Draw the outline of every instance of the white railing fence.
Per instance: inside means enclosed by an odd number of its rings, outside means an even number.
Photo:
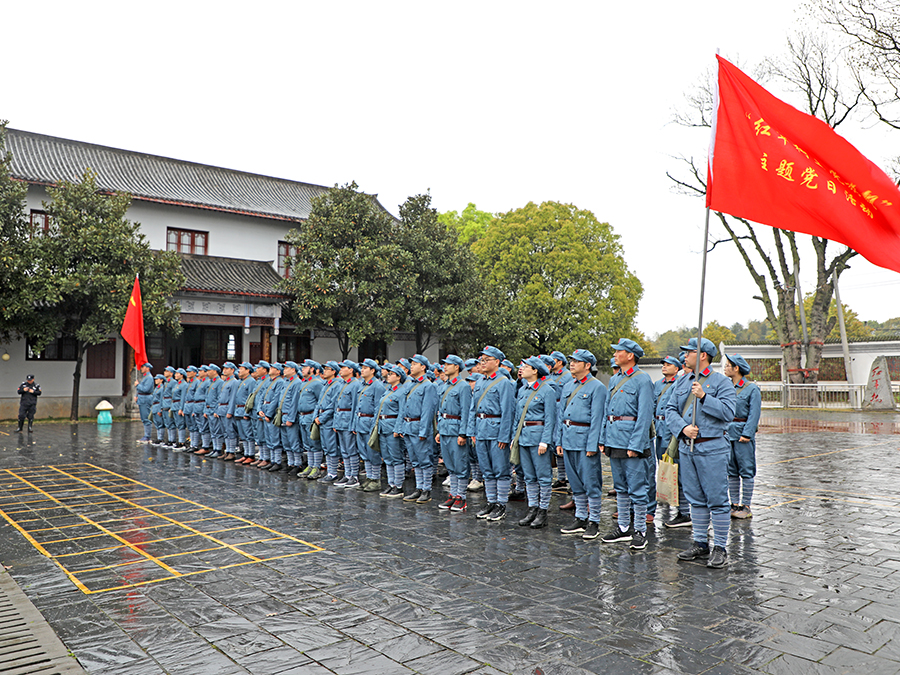
[[[762,396],[762,407],[767,408],[806,408],[858,410],[862,408],[866,385],[839,383],[824,383],[805,385],[774,383],[758,383]],[[893,383],[892,387],[895,403],[900,397],[900,383]]]

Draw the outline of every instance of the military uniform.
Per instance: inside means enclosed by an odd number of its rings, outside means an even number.
[[[298,421],[298,395],[304,384],[299,373],[300,367],[295,361],[286,361],[285,369],[292,368],[294,372],[290,375],[285,375],[285,386],[280,407],[282,413],[280,430],[281,434],[281,443],[286,455],[287,466],[289,474],[296,475],[301,469],[303,455],[301,451],[300,428]],[[278,470],[270,467],[270,471]]]
[[[137,402],[144,432],[141,442],[149,442],[151,439],[151,421],[150,412],[154,387],[154,379],[152,374],[148,371],[137,384],[136,391]],[[145,363],[142,367],[150,367],[150,363]]]
[[[511,480],[509,450],[508,445],[512,439],[515,414],[515,386],[511,380],[495,372],[491,376],[486,375],[476,383],[473,391],[466,433],[474,439],[479,464],[484,476],[487,505],[476,516],[489,521],[505,517],[506,505],[508,500]],[[488,346],[480,353],[491,359],[504,360],[503,352],[494,347]]]
[[[215,411],[215,416],[221,431],[221,445],[217,446],[216,451],[211,456],[216,458],[234,454],[234,450],[237,444],[237,434],[236,421],[233,415],[233,402],[239,383],[234,374],[237,368],[233,362],[229,361],[223,364],[223,369],[231,369],[231,374],[223,374]]]
[[[567,358],[562,352],[554,351],[548,356],[556,362],[562,363],[556,370],[552,370],[550,378],[557,394],[557,403],[561,398],[563,389],[568,382],[572,381],[573,377],[570,371],[566,368],[567,362]],[[557,471],[557,481],[553,488],[568,492],[568,482],[565,461],[565,455],[555,455]]]
[[[282,376],[284,365],[277,362],[271,362],[269,374],[271,379],[269,386],[265,390],[265,395],[259,409],[259,414],[263,420],[264,424],[265,443],[262,447],[261,458],[258,468],[267,468],[280,462],[282,449],[280,427],[275,424],[277,412],[281,403],[286,383]]]
[[[561,529],[562,534],[582,534],[590,538],[598,537],[602,491],[602,478],[599,448],[605,425],[605,411],[608,391],[605,385],[589,373],[580,380],[572,379],[564,385],[557,410],[556,446],[563,451],[567,468],[567,473],[575,504],[575,521]],[[597,360],[589,350],[578,349],[568,358],[595,366]]]
[[[187,375],[186,369],[180,368],[176,370],[176,384],[172,391],[172,401],[171,412],[175,427],[177,436],[176,441],[176,447],[181,448],[184,444],[187,437],[187,427],[184,415],[184,409],[186,402],[186,396],[189,385],[183,378]],[[179,379],[177,375],[182,375]]]
[[[462,375],[463,360],[455,355],[448,355],[443,361],[460,367],[460,373],[445,383],[442,391],[438,390],[437,405],[437,433],[440,440],[441,454],[450,479],[449,498],[442,506],[448,510],[463,511],[466,507],[466,491],[470,475],[470,465],[467,430],[468,421],[471,405],[471,387]]]
[[[206,394],[203,411],[208,423],[208,432],[203,441],[204,448],[200,454],[211,454],[218,450],[220,441],[224,443],[222,429],[216,414],[218,406],[218,396],[223,384],[220,377],[221,367],[210,363],[207,372],[213,371],[213,375],[209,377],[209,384]]]
[[[735,385],[736,395],[736,404],[733,422],[727,426],[726,438],[732,444],[728,467],[728,478],[732,517],[741,518],[751,517],[750,505],[753,493],[756,471],[755,437],[761,414],[761,393],[758,385],[742,378]],[[745,376],[750,373],[750,367],[746,360],[738,354],[734,355],[725,354],[726,358],[739,369],[740,375]]]
[[[666,422],[671,432],[679,437],[680,472],[685,495],[690,504],[694,545],[679,555],[679,559],[686,560],[709,556],[708,530],[711,519],[713,527],[715,555],[707,565],[714,567],[725,565],[727,539],[730,526],[730,508],[728,491],[727,472],[731,447],[725,436],[726,429],[733,419],[736,401],[735,391],[731,381],[723,375],[707,368],[699,374],[692,373],[678,379],[666,409]],[[696,399],[696,417],[694,417],[694,407],[689,400],[693,384],[702,377],[703,397]],[[681,432],[692,423],[699,428],[699,435],[693,442]],[[704,338],[699,349],[713,358],[717,351],[712,343]],[[681,347],[687,351],[697,351],[697,340],[693,337],[687,346]]]
[[[304,384],[298,396],[297,407],[297,421],[300,428],[301,444],[305,452],[308,466],[300,475],[312,480],[320,478],[320,466],[324,458],[320,440],[311,438],[311,428],[316,416],[316,409],[324,388],[324,382],[317,372],[321,370],[321,364],[308,358],[303,364],[304,368],[310,368],[310,374],[304,380]]]
[[[162,401],[165,378],[162,374],[154,376],[155,387],[151,401],[151,415],[156,433],[156,440],[155,445],[163,445],[164,431],[165,428],[162,416]]]
[[[402,399],[399,411],[399,432],[403,435],[414,471],[416,485],[414,491],[404,497],[404,501],[423,503],[429,502],[434,474],[434,458],[432,446],[434,435],[434,417],[437,405],[436,387],[423,373],[417,378],[410,376],[407,386],[406,396]],[[412,360],[427,367],[429,362],[424,356],[416,354]]]
[[[375,423],[375,418],[385,389],[377,374],[380,369],[377,363],[371,359],[367,359],[361,364],[376,371],[370,380],[361,380],[357,395],[354,431],[358,455],[363,459],[366,475],[366,484],[361,487],[367,491],[380,491],[382,456],[368,445],[368,440]]]
[[[400,498],[404,495],[402,488],[405,476],[405,463],[399,435],[400,428],[399,409],[406,395],[406,388],[402,385],[407,375],[397,366],[387,365],[383,367],[383,372],[393,372],[400,377],[400,382],[392,386],[388,385],[379,403],[377,414],[380,452],[386,466],[388,487],[382,492],[381,496],[392,498]]]
[[[318,403],[316,416],[320,429],[320,439],[327,466],[327,475],[321,479],[323,483],[332,483],[337,481],[341,455],[337,437],[333,423],[337,395],[344,382],[337,376],[340,366],[334,361],[329,361],[324,364],[324,369],[333,369],[334,375],[325,380],[321,397]]]
[[[262,457],[265,446],[265,420],[259,415],[266,393],[272,382],[268,374],[270,367],[269,362],[262,360],[256,364],[254,372],[255,384],[251,385],[253,389],[245,404],[244,412],[245,417],[249,417],[251,442],[252,446],[249,451],[245,451],[245,458],[241,460],[243,464],[255,466],[262,461]]]
[[[192,442],[191,447],[195,453],[199,452],[209,444],[209,421],[205,413],[206,398],[210,383],[210,379],[208,375],[209,365],[201,365],[198,370],[198,383],[194,393],[193,410],[192,414],[195,422],[196,433],[192,433]]]
[[[166,429],[166,440],[163,445],[169,446],[173,446],[177,437],[175,421],[172,412],[172,398],[174,389],[178,382],[174,379],[175,368],[171,366],[167,366],[165,370],[166,379],[163,392],[161,409],[163,422]]]
[[[187,433],[185,448],[194,444],[194,440],[197,435],[197,422],[194,412],[196,396],[196,391],[200,383],[200,379],[198,375],[198,370],[196,366],[190,365],[185,369],[189,376],[185,393],[183,409]]]
[[[639,550],[646,547],[646,519],[650,482],[655,483],[655,471],[652,480],[647,471],[648,460],[652,458],[650,429],[653,419],[654,409],[653,384],[651,378],[635,365],[610,380],[605,413],[606,421],[601,442],[610,461],[617,498],[618,516],[617,526],[602,539],[606,543],[631,540],[631,548]],[[644,355],[643,349],[631,339],[621,339],[618,344],[612,346],[614,350],[634,354],[637,359]],[[634,522],[632,527],[629,521],[632,513]]]
[[[668,447],[672,434],[666,423],[666,407],[670,396],[674,393],[674,387],[679,375],[675,374],[670,378],[663,377],[654,384],[654,393],[656,404],[654,416],[656,433],[655,442],[655,457],[657,461],[661,460]],[[690,508],[687,500],[684,496],[680,478],[678,482],[678,513],[669,521],[665,523],[666,527],[678,527],[690,525]],[[647,512],[655,514],[657,503],[655,486],[653,486]],[[677,358],[669,356],[663,360],[680,369],[681,364]],[[673,460],[678,463],[677,457]]]
[[[516,428],[518,432],[518,445],[529,509],[528,514],[517,523],[521,526],[545,527],[552,488],[552,473],[551,458],[555,451],[557,399],[556,390],[549,377],[549,370],[539,357],[531,357],[522,362],[537,370],[537,378],[532,384],[523,379],[517,396],[516,409]]]
[[[246,409],[246,402],[256,385],[256,381],[250,374],[254,369],[253,364],[245,361],[238,366],[247,370],[248,374],[242,380],[238,373],[239,383],[228,412],[232,415],[237,432],[240,445],[233,448],[234,459],[239,460],[242,454],[242,450],[252,454],[251,444],[252,440],[252,424]]]

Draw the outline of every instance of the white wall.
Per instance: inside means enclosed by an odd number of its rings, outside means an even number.
[[[277,262],[277,242],[284,239],[295,223],[187,207],[134,200],[125,216],[130,220],[139,223],[141,231],[148,238],[151,248],[165,250],[167,227],[209,232],[207,254],[213,256]],[[27,209],[43,210],[42,201],[48,199],[45,188],[37,186],[30,186],[26,200]]]

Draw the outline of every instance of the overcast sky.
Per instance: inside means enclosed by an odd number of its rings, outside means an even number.
[[[786,36],[803,18],[784,0],[642,3],[420,2],[106,3],[88,2],[6,3],[0,52],[5,62],[0,114],[14,128],[324,185],[356,181],[394,213],[407,196],[429,190],[439,211],[461,210],[471,201],[484,211],[499,212],[546,200],[569,202],[592,211],[621,235],[628,264],[645,285],[637,325],[648,335],[697,322],[703,201],[672,194],[665,171],[678,170],[674,155],[706,155],[707,131],[689,132],[670,124],[673,109],[682,105],[684,94],[714,62],[715,52],[747,66],[784,51]],[[732,247],[719,246],[710,257],[705,317],[727,325],[764,317],[750,278]],[[866,321],[900,316],[900,276],[856,259],[842,278],[842,299]],[[845,136],[881,167],[896,154],[899,137],[862,120]],[[804,285],[812,291],[812,248],[808,246]]]

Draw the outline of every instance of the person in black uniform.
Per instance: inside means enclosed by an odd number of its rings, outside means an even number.
[[[28,432],[31,433],[33,429],[33,422],[36,410],[37,397],[41,395],[40,385],[34,382],[34,374],[28,374],[25,381],[18,388],[18,394],[21,398],[18,416],[18,432],[22,432],[24,422],[27,416],[28,422]]]

